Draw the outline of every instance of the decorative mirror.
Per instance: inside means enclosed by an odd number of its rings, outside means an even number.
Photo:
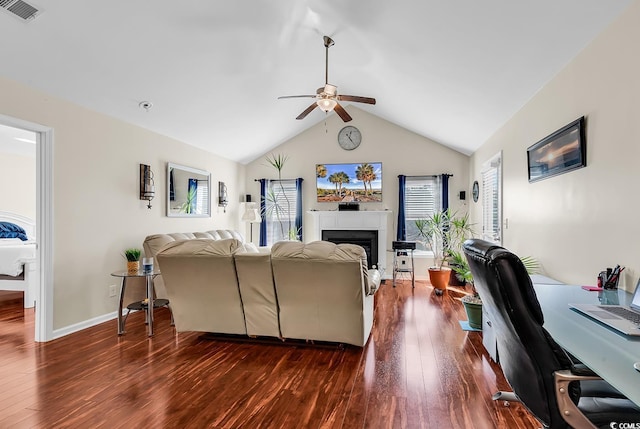
[[[210,174],[208,171],[193,168],[171,163],[167,163],[167,217],[211,217],[211,211],[210,188],[211,183]]]

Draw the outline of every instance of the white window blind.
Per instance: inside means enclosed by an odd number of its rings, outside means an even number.
[[[405,184],[405,213],[406,239],[409,241],[418,241],[416,250],[429,250],[421,241],[415,224],[415,220],[427,218],[437,211],[441,210],[441,184],[439,176],[407,176]]]
[[[502,239],[501,185],[501,153],[499,153],[484,165],[481,173],[482,179],[482,217],[483,239],[500,244]]]
[[[197,183],[196,201],[196,205],[197,209],[196,210],[197,214],[207,214],[209,211],[208,202],[209,204],[209,188],[207,180],[198,180]]]
[[[278,241],[284,240],[290,238],[290,231],[294,231],[294,234],[298,234],[295,230],[295,223],[297,202],[296,181],[292,179],[288,180],[269,180],[267,187],[267,195],[265,204],[266,208],[266,213],[267,245],[271,245]]]

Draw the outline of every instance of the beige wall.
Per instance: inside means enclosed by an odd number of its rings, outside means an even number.
[[[35,220],[36,212],[36,166],[35,151],[33,156],[28,156],[11,153],[0,152],[0,211],[6,211],[19,214]]]
[[[244,167],[236,163],[213,155],[183,143],[52,97],[9,80],[0,78],[0,114],[51,127],[54,133],[54,330],[116,311],[117,299],[108,297],[108,285],[120,283],[109,274],[126,266],[121,252],[128,247],[141,247],[145,236],[153,233],[194,231],[221,228],[238,228],[239,196],[244,188]],[[229,189],[230,203],[225,213],[213,203],[211,218],[169,218],[165,216],[166,168],[167,161],[210,171],[212,175],[213,189],[212,196],[217,199],[217,181],[225,181]],[[139,163],[150,164],[155,174],[156,196],[151,210],[147,209],[145,201],[139,200]]]
[[[626,289],[633,289],[640,273],[640,233],[638,187],[640,180],[640,103],[640,59],[637,54],[637,43],[640,38],[640,2],[636,2],[623,16],[588,46],[472,156],[471,181],[480,180],[481,164],[502,148],[504,171],[504,218],[508,220],[508,228],[504,232],[504,246],[519,254],[536,256],[541,262],[547,274],[562,281],[574,284],[594,284],[598,271],[617,264],[628,267],[622,276]],[[531,184],[527,180],[526,148],[582,115],[586,116],[587,167],[579,170]],[[480,204],[475,204],[472,211],[474,219],[480,219]]]
[[[383,203],[361,203],[361,210],[390,210],[388,230],[389,232],[387,249],[391,249],[391,241],[395,239],[397,215],[398,174],[425,175],[447,173],[454,174],[450,181],[450,206],[465,211],[467,206],[458,199],[458,191],[468,189],[469,157],[409,131],[352,106],[346,106],[353,119],[349,124],[358,127],[362,134],[362,144],[354,151],[346,151],[340,148],[337,142],[337,134],[346,124],[333,114],[309,129],[274,149],[271,153],[288,155],[289,159],[283,171],[283,178],[303,177],[304,241],[315,239],[311,227],[311,216],[305,212],[312,209],[321,210],[335,210],[338,203],[317,203],[316,196],[315,164],[323,163],[343,163],[382,162],[383,178]],[[247,189],[252,195],[255,201],[259,201],[259,186],[253,179],[266,178],[277,178],[277,173],[273,168],[266,165],[265,158],[262,157],[247,165],[246,174]],[[417,266],[417,274],[426,279],[428,260],[421,260]],[[257,224],[254,228],[254,241],[258,241]],[[387,259],[390,265],[392,253],[388,253]],[[392,273],[388,264],[387,273]],[[311,116],[305,120],[313,120]]]

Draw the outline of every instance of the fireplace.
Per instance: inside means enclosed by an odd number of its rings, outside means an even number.
[[[363,231],[367,234],[375,233],[377,237],[377,242],[374,238],[372,243],[368,241],[363,247],[370,247],[371,251],[367,250],[368,266],[376,265],[383,279],[392,278],[384,273],[391,272],[390,266],[387,270],[387,246],[391,244],[387,242],[387,228],[391,224],[390,219],[392,212],[388,210],[371,210],[349,211],[328,210],[324,211],[316,210],[310,210],[308,213],[311,219],[309,230],[312,232],[304,237],[310,241],[319,240],[336,241],[331,239],[325,239],[323,232],[328,231],[336,232],[343,236],[354,231]],[[353,243],[354,241],[350,239],[339,241]],[[359,241],[357,244],[362,245]],[[360,239],[363,237],[355,237]]]
[[[378,230],[322,230],[322,240],[331,242],[336,244],[347,243],[359,245],[364,248],[367,256],[367,260],[368,268],[371,269],[375,265],[379,265],[378,252]]]

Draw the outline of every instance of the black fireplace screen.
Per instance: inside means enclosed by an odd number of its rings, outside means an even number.
[[[322,240],[331,242],[336,244],[347,243],[359,245],[364,248],[367,256],[367,260],[368,268],[371,269],[374,265],[378,265],[378,230],[322,230]]]

